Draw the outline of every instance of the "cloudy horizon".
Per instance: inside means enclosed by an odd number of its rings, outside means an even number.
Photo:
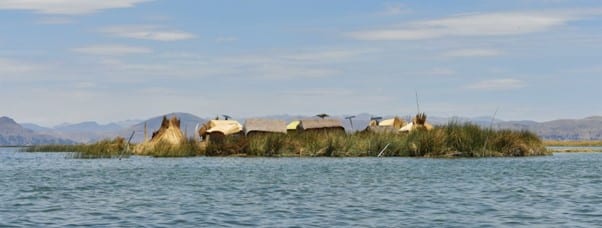
[[[491,115],[498,109],[497,117],[506,120],[547,120],[602,115],[602,105],[598,100],[602,77],[602,2],[591,0],[547,0],[475,1],[463,0],[451,2],[429,1],[275,1],[246,1],[86,0],[0,0],[0,101],[3,105],[0,114],[24,122],[49,126],[67,122],[96,121],[106,123],[132,119],[142,119],[173,112],[188,112],[205,118],[225,113],[241,117],[287,114],[311,115],[324,112],[336,115],[364,113],[405,116],[416,112],[416,91],[419,95],[421,110],[432,116],[446,117],[457,116],[474,117]]]

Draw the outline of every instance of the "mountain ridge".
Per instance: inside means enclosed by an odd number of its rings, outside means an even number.
[[[104,139],[109,139],[119,136],[127,138],[134,132],[133,142],[140,142],[144,140],[144,124],[147,124],[147,137],[151,136],[153,131],[159,129],[163,116],[170,117],[174,115],[181,119],[181,128],[188,137],[196,137],[196,126],[203,123],[212,118],[205,118],[183,112],[172,112],[139,121],[130,120],[105,124],[100,124],[94,121],[88,121],[72,124],[62,124],[51,128],[29,123],[20,124],[8,117],[0,117],[0,145],[11,145],[20,143],[24,145],[46,143],[92,143]],[[440,125],[452,122],[464,123],[469,122],[484,127],[492,127],[496,129],[528,130],[537,134],[545,140],[602,140],[602,116],[594,115],[578,119],[560,119],[540,122],[529,120],[507,121],[496,119],[492,122],[491,117],[482,116],[478,117],[429,117],[428,121],[436,125]],[[288,121],[307,118],[314,118],[316,116],[302,115],[279,114],[237,119],[243,124],[245,119],[256,118],[263,118],[278,119]],[[368,124],[371,117],[380,116],[367,113],[359,113],[353,120],[354,131],[363,130]],[[350,121],[344,118],[352,115],[339,115],[330,117],[340,119],[346,130],[351,131]],[[409,115],[400,117],[407,121],[411,120]],[[395,115],[383,115],[382,118],[391,118]],[[136,123],[128,126],[122,123]]]
[[[51,135],[37,133],[32,130],[24,128],[14,120],[11,118],[3,116],[4,117],[0,117],[0,146],[22,146],[44,144],[71,144],[76,143],[71,140],[58,137]]]

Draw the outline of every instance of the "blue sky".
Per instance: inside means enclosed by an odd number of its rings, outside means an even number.
[[[599,100],[602,81],[602,1],[561,0],[397,1],[308,0],[300,1],[254,0],[199,1],[193,0],[0,0],[0,91],[1,115],[11,116],[21,122],[31,122],[45,125],[92,120],[103,122],[145,118],[176,111],[188,112],[204,117],[225,113],[239,117],[279,114],[352,114],[365,112],[383,115],[408,115],[416,112],[415,91],[419,93],[421,109],[428,114],[441,117],[490,115],[499,107],[498,117],[505,120],[575,118],[602,114],[602,104]]]

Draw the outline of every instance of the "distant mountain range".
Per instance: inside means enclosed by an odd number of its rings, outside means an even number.
[[[533,131],[545,139],[554,140],[602,140],[602,116],[594,116],[581,119],[564,119],[544,122],[526,121],[514,121],[500,122],[496,124],[497,128]]]
[[[26,145],[49,144],[71,144],[75,143],[74,141],[50,135],[35,132],[32,130],[24,128],[12,119],[7,117],[0,117],[0,146],[22,146]]]
[[[195,130],[198,124],[202,124],[208,120],[188,113],[170,113],[145,120],[130,120],[102,125],[92,121],[72,124],[65,123],[54,127],[46,127],[28,123],[19,124],[9,117],[0,117],[0,146],[11,146],[45,144],[60,144],[89,143],[118,136],[128,138],[134,132],[132,142],[140,142],[144,140],[145,123],[147,132],[147,137],[151,137],[153,131],[159,129],[163,116],[171,117],[176,115],[181,121],[181,127],[188,137],[197,137]],[[428,121],[436,125],[446,124],[451,121],[462,122],[470,122],[485,127],[491,127],[498,129],[529,130],[548,140],[602,140],[602,116],[595,116],[582,119],[564,119],[544,122],[526,121],[509,121],[495,120],[492,125],[491,117],[479,117],[473,118],[455,117],[449,118],[429,117]],[[353,122],[353,130],[363,130],[374,115],[363,113],[355,115]],[[313,117],[309,116],[289,115],[274,115],[259,118],[279,119],[289,121]],[[342,116],[331,117],[341,119],[344,126],[348,131],[352,131],[351,123]],[[403,119],[409,120],[411,116],[402,116]],[[382,116],[387,119],[393,116]],[[243,123],[245,119],[237,119]]]

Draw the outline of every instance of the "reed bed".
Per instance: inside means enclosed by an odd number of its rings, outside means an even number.
[[[358,133],[353,134],[325,133],[280,134],[262,135],[251,137],[242,137],[228,138],[218,143],[209,143],[205,151],[207,156],[226,156],[235,155],[276,157],[285,156],[317,156],[340,157],[383,156],[424,157],[488,157],[511,156],[534,156],[550,154],[538,136],[530,132],[524,131],[498,130],[483,129],[476,125],[468,124],[449,123],[429,131],[420,129],[406,134],[394,134]]]
[[[174,145],[171,143],[163,141],[156,142],[152,147],[145,148],[140,151],[137,155],[143,155],[157,157],[191,157],[203,155],[204,150],[200,146],[199,142],[193,139],[186,139],[184,142],[178,145]]]
[[[28,147],[23,149],[22,151],[27,152],[73,152],[69,155],[74,158],[88,159],[95,158],[116,158],[127,157],[131,155],[131,152],[127,149],[131,146],[127,144],[123,138],[119,137],[112,140],[106,139],[93,144],[60,145],[43,145]]]
[[[543,143],[547,146],[555,146],[576,147],[602,147],[602,140],[590,140],[570,141],[551,140],[547,140]]]
[[[138,154],[157,157],[223,156],[285,157],[361,157],[390,156],[413,157],[489,157],[512,156],[536,156],[552,154],[546,148],[542,140],[536,135],[527,131],[496,130],[484,129],[472,124],[461,124],[452,122],[444,126],[440,126],[432,130],[419,129],[406,134],[382,134],[362,132],[350,134],[331,132],[315,132],[284,134],[261,134],[250,137],[240,136],[227,137],[215,142],[199,142],[190,138],[180,145],[175,146],[167,143],[158,143],[153,147]],[[89,145],[59,146],[55,149],[51,147],[32,147],[27,151],[74,151],[80,158],[99,157],[110,157],[123,156],[123,150],[127,151],[127,145],[121,141],[112,140]],[[68,149],[61,150],[64,147]]]

